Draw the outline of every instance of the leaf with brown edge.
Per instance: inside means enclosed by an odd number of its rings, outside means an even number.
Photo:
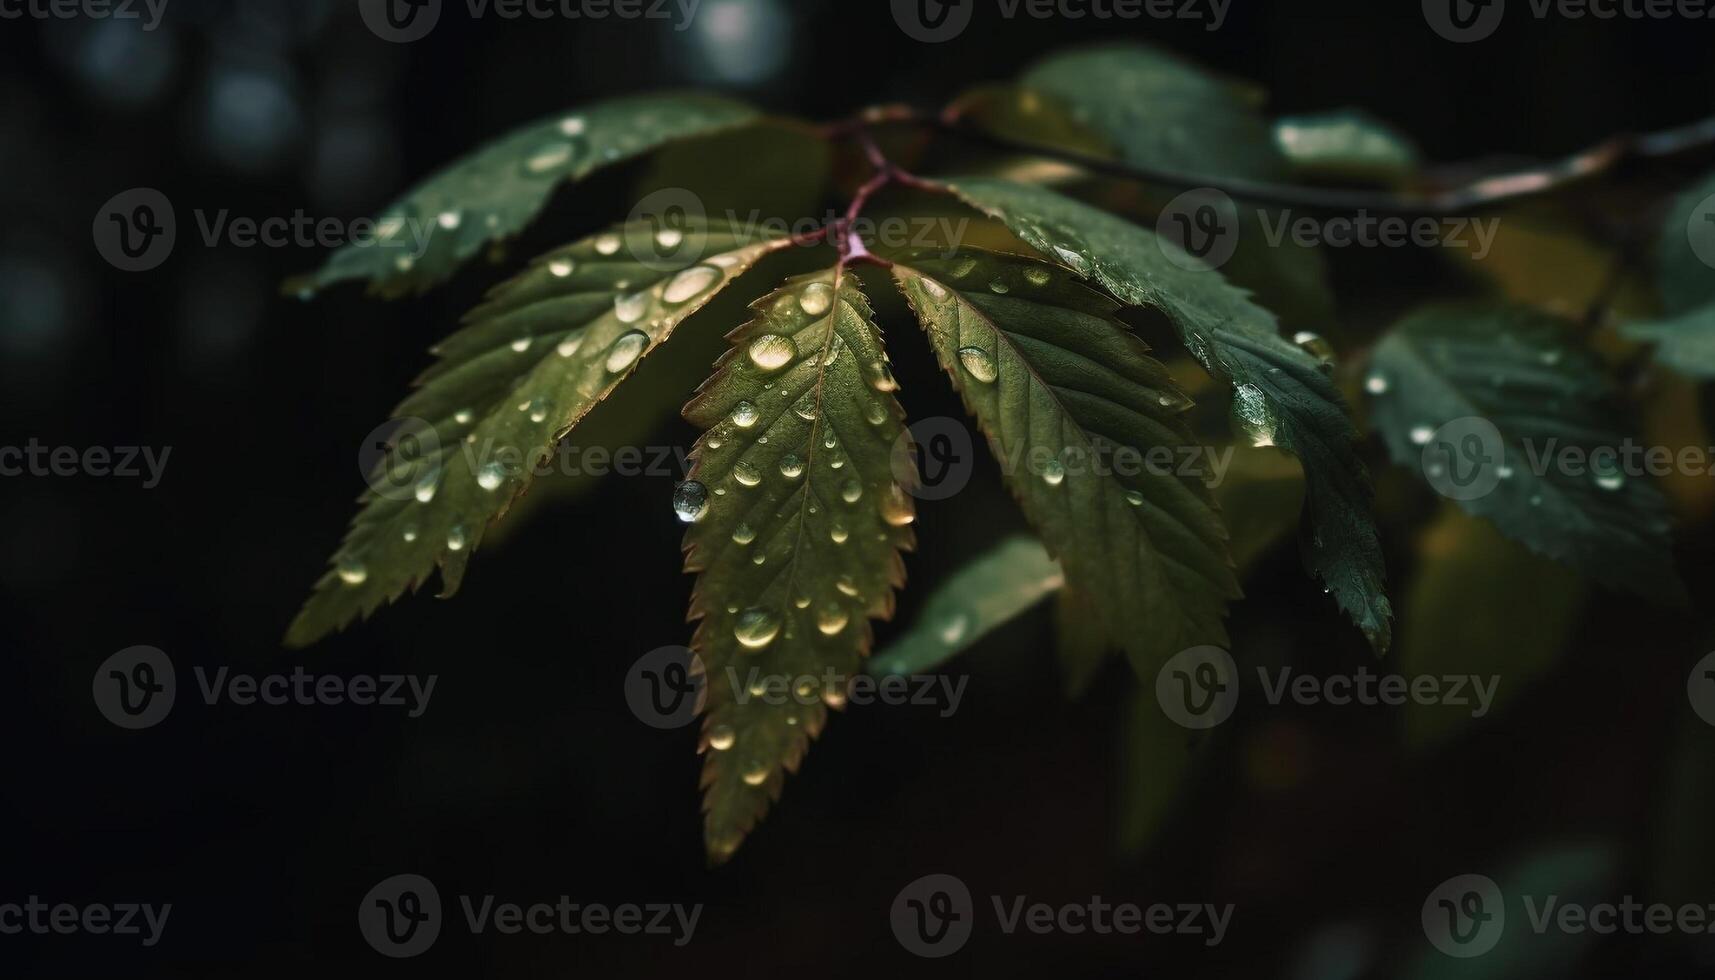
[[[533,471],[567,433],[681,323],[762,256],[787,246],[789,239],[763,239],[727,227],[691,229],[670,251],[661,251],[652,224],[633,223],[547,254],[520,276],[492,291],[485,303],[465,317],[465,326],[434,349],[441,359],[418,380],[419,388],[396,409],[395,417],[408,420],[409,441],[390,449],[376,469],[347,537],[287,634],[288,645],[305,646],[419,587],[439,565],[445,597],[457,591],[470,556],[480,544],[487,526],[501,517],[529,485]]]
[[[698,623],[692,644],[706,678],[702,737],[705,838],[711,861],[726,861],[780,794],[786,773],[795,771],[831,707],[840,707],[874,640],[869,619],[890,617],[905,574],[900,552],[912,548],[914,464],[893,449],[905,430],[891,370],[867,300],[849,272],[829,270],[794,279],[754,305],[758,317],[729,335],[733,345],[683,414],[702,431],[689,480],[678,493],[679,516],[692,522],[685,541],[687,572],[699,573],[688,618]]]
[[[916,255],[894,265],[894,276],[927,331],[932,347],[984,431],[1024,512],[1066,572],[1067,585],[1089,597],[1109,635],[1120,641],[1141,676],[1152,677],[1162,661],[1188,647],[1228,642],[1223,620],[1228,601],[1241,595],[1227,550],[1227,534],[1204,479],[1180,472],[1186,448],[1201,452],[1181,415],[1191,404],[1144,343],[1112,317],[1118,306],[1056,266],[1024,257],[966,250],[949,257]]]

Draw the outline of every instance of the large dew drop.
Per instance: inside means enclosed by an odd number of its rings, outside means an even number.
[[[735,733],[730,725],[721,724],[709,729],[708,740],[709,747],[716,751],[725,751],[731,749],[736,740]]]
[[[615,316],[621,323],[632,324],[641,320],[648,311],[650,304],[650,298],[648,292],[640,292],[625,296],[619,296],[615,298],[614,304]]]
[[[755,487],[761,483],[761,475],[755,466],[745,461],[741,461],[734,466],[733,473],[734,479],[744,487]]]
[[[557,142],[545,146],[526,160],[525,167],[530,174],[542,174],[563,166],[571,159],[574,149],[571,143]]]
[[[900,527],[912,524],[915,519],[915,511],[911,500],[900,486],[896,484],[890,486],[884,497],[880,507],[880,512],[885,522],[891,526]]]
[[[708,512],[708,495],[706,487],[698,481],[687,481],[677,486],[673,498],[673,508],[676,515],[681,522],[689,524],[701,520]]]
[[[833,298],[833,289],[829,284],[818,282],[806,286],[799,298],[799,305],[805,314],[813,316],[821,316],[827,313],[832,306]]]
[[[753,427],[759,419],[759,411],[755,405],[747,401],[741,401],[734,409],[732,415],[732,421],[738,428],[745,429]]]
[[[769,645],[780,632],[781,620],[777,614],[765,608],[753,607],[740,614],[735,621],[734,638],[744,647],[751,650],[759,650]]]
[[[845,608],[838,604],[830,603],[819,612],[817,619],[817,628],[823,635],[832,636],[837,635],[844,630],[849,621],[849,614]]]
[[[993,357],[986,351],[977,347],[965,347],[957,351],[960,361],[966,371],[976,380],[982,383],[993,383],[998,376],[997,366]]]
[[[743,771],[742,778],[747,785],[753,786],[759,786],[767,781],[770,770],[766,764],[758,760],[752,760]]]
[[[336,569],[339,579],[348,586],[357,586],[362,584],[366,581],[368,573],[366,568],[361,562],[351,558],[341,558],[338,563]]]
[[[492,492],[496,490],[505,482],[506,472],[504,467],[496,462],[491,462],[481,467],[477,476],[477,484],[485,491]]]
[[[1242,384],[1236,389],[1233,405],[1233,412],[1242,427],[1249,434],[1254,447],[1274,446],[1275,432],[1275,422],[1265,395],[1260,388],[1252,384]]]
[[[648,343],[649,336],[641,330],[634,330],[623,335],[615,341],[609,351],[605,366],[608,372],[616,373],[626,370],[638,360]]]
[[[681,304],[705,292],[722,279],[722,273],[716,268],[706,265],[699,265],[682,271],[669,281],[662,294],[663,301],[670,304]]]
[[[793,342],[788,338],[772,334],[767,334],[759,337],[751,343],[748,353],[751,360],[758,367],[766,371],[778,370],[788,364],[796,355],[796,348]]]

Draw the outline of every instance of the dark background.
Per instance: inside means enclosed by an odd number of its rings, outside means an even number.
[[[1033,614],[952,666],[972,675],[962,711],[878,707],[837,716],[769,818],[725,869],[705,868],[692,735],[643,727],[620,696],[623,674],[641,652],[688,637],[671,479],[615,480],[521,515],[480,556],[456,601],[418,596],[307,652],[284,651],[278,638],[341,535],[360,485],[354,449],[428,361],[424,351],[501,273],[478,265],[428,297],[387,304],[345,287],[307,305],[278,298],[278,282],[321,261],[317,250],[204,248],[189,224],[195,208],[252,216],[372,214],[412,181],[510,128],[599,97],[679,84],[719,86],[779,112],[826,120],[881,101],[934,107],[975,82],[1009,78],[1056,45],[1125,36],[1156,42],[1266,86],[1281,113],[1360,104],[1415,135],[1431,161],[1560,155],[1614,133],[1682,124],[1711,112],[1715,23],[1541,22],[1514,16],[1486,43],[1453,46],[1428,31],[1414,3],[1235,1],[1220,33],[1174,22],[1010,21],[982,14],[958,41],[931,47],[904,38],[881,1],[741,0],[734,34],[640,22],[470,21],[455,2],[428,40],[400,47],[375,39],[344,2],[172,0],[159,32],[97,22],[0,21],[0,419],[6,444],[172,446],[165,480],[8,479],[0,483],[0,591],[9,682],[0,687],[0,900],[173,902],[162,945],[143,950],[119,938],[0,936],[0,976],[300,976],[332,965],[337,974],[867,976],[933,966],[954,975],[1398,976],[1428,951],[1416,919],[1423,894],[1452,873],[1511,864],[1544,845],[1599,846],[1618,863],[1610,893],[1642,895],[1663,833],[1667,746],[1685,719],[1683,667],[1707,639],[1700,621],[1596,593],[1562,669],[1513,709],[1429,758],[1400,750],[1387,713],[1242,713],[1152,847],[1130,859],[1114,853],[1115,726],[1131,680],[1119,664],[1080,702],[1061,696],[1048,616]],[[895,944],[886,913],[901,885],[931,871],[960,875],[979,896],[1238,903],[1233,933],[1215,951],[1176,937],[1001,936],[990,924],[949,961],[914,961]],[[362,943],[353,913],[371,884],[409,870],[453,896],[707,903],[692,945],[615,937],[472,937],[452,924],[424,959],[390,963]],[[1254,573],[1234,614],[1235,645],[1283,651],[1306,670],[1351,670],[1369,655],[1286,548]],[[427,714],[344,707],[206,707],[195,697],[191,667],[278,672],[300,663],[318,672],[439,674]],[[179,666],[179,705],[159,728],[125,733],[91,705],[90,674],[110,653],[139,643],[164,648]],[[162,189],[180,214],[180,247],[150,274],[115,273],[91,247],[90,223],[104,200],[138,185]],[[930,584],[1016,520],[988,470],[970,493],[923,509],[912,581]],[[623,216],[641,167],[627,167],[562,196],[511,257],[514,262]],[[1582,950],[1580,970],[1593,977],[1641,963],[1665,976],[1696,972],[1709,947],[1617,937]],[[908,324],[890,322],[911,414],[957,414]],[[1335,267],[1336,282],[1387,288],[1362,264]],[[691,429],[665,417],[650,441],[687,446]],[[1707,569],[1708,549],[1692,543],[1682,565]],[[1412,542],[1388,527],[1391,558]],[[1423,277],[1402,259],[1387,275]]]

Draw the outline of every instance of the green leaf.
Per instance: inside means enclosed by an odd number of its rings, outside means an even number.
[[[966,564],[935,589],[910,627],[870,660],[868,672],[878,676],[905,676],[933,671],[976,644],[980,639],[1036,606],[1046,597],[1060,589],[1064,579],[1060,568],[1037,539],[1022,535],[1008,539]]]
[[[1346,109],[1320,113],[1280,118],[1274,125],[1274,138],[1296,177],[1331,181],[1360,180],[1396,185],[1408,181],[1418,171],[1420,160],[1416,146],[1397,129],[1361,110]]]
[[[1307,564],[1380,653],[1391,643],[1391,608],[1384,591],[1385,569],[1371,511],[1372,490],[1355,445],[1356,434],[1344,402],[1317,359],[1279,335],[1275,318],[1214,272],[1154,233],[1041,187],[980,178],[954,179],[952,189],[969,204],[1002,221],[1025,243],[1101,284],[1123,303],[1158,309],[1172,321],[1186,345],[1206,369],[1235,388],[1235,413],[1255,444],[1274,444],[1300,458],[1306,477],[1309,520],[1301,541]]]
[[[1200,175],[1264,180],[1280,176],[1285,165],[1267,124],[1244,89],[1164,51],[1141,44],[1121,43],[1090,47],[1052,56],[1029,69],[1020,81],[1025,87],[1050,95],[1069,106],[1076,120],[1110,139],[1126,162],[1167,171]]]
[[[669,142],[742,124],[756,117],[755,109],[723,98],[697,93],[664,93],[607,100],[523,127],[435,173],[388,207],[379,220],[376,241],[348,244],[335,252],[321,270],[292,281],[286,288],[306,297],[343,280],[369,280],[372,291],[389,297],[421,292],[448,278],[468,259],[489,244],[517,234],[534,219],[561,181],[578,181],[599,169],[643,155]]]
[[[662,252],[653,226],[637,222],[550,253],[517,278],[494,290],[485,303],[466,317],[465,326],[434,349],[441,359],[418,380],[419,388],[395,410],[395,418],[411,420],[405,441],[377,465],[355,521],[330,570],[288,631],[287,643],[304,646],[419,587],[439,564],[445,597],[454,593],[487,528],[525,491],[534,470],[560,440],[682,322],[763,255],[788,246],[788,239],[753,240],[732,229],[692,229],[673,249]]]
[[[1112,317],[1117,306],[1053,266],[1028,258],[968,250],[951,257],[915,256],[894,266],[894,276],[923,324],[940,361],[984,431],[1025,514],[1064,567],[1069,585],[1092,597],[1109,635],[1121,638],[1139,673],[1149,676],[1169,656],[1193,645],[1226,643],[1225,604],[1240,595],[1227,553],[1226,535],[1203,478],[1180,474],[1186,448],[1201,453],[1181,415],[1192,404],[1144,344]]]
[[[1612,588],[1678,600],[1684,593],[1672,560],[1667,504],[1657,488],[1640,473],[1627,474],[1623,455],[1606,464],[1587,455],[1601,447],[1620,454],[1630,440],[1615,424],[1608,382],[1597,359],[1568,341],[1568,325],[1550,315],[1519,306],[1430,307],[1406,318],[1384,337],[1373,354],[1369,383],[1372,421],[1398,464],[1438,480],[1467,481],[1441,487],[1468,512],[1491,520],[1509,537]],[[1454,458],[1437,462],[1432,453],[1451,440]],[[1566,450],[1580,454],[1575,467],[1562,462]]]
[[[1668,316],[1652,321],[1627,325],[1621,332],[1630,338],[1657,344],[1656,360],[1692,378],[1715,379],[1715,210],[1704,204],[1715,196],[1715,175],[1678,198],[1664,225],[1659,250],[1659,286]]]
[[[915,469],[908,456],[892,452],[905,431],[879,329],[857,281],[835,269],[797,278],[755,304],[758,317],[729,336],[734,345],[683,414],[702,430],[690,479],[679,491],[679,513],[693,521],[686,538],[686,571],[699,573],[689,617],[698,623],[692,645],[708,678],[702,743],[706,847],[713,861],[727,860],[776,798],[826,720],[826,708],[841,706],[873,638],[870,618],[890,618],[905,569],[899,552],[913,547]]]
[[[1499,677],[1489,717],[1526,688],[1530,681],[1548,671],[1568,645],[1586,592],[1577,576],[1506,539],[1492,524],[1474,519],[1449,503],[1440,518],[1423,533],[1417,575],[1406,598],[1399,648],[1399,672],[1407,677],[1468,675],[1484,678]],[[1475,698],[1467,705],[1407,701],[1404,723],[1409,741],[1421,746],[1450,737],[1472,723]]]

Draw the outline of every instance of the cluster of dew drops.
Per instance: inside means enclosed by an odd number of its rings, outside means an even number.
[[[679,271],[658,288],[660,303],[668,308],[679,307],[707,293],[726,278],[740,260],[732,255],[721,255]],[[651,335],[640,328],[624,332],[609,346],[603,365],[609,375],[618,375],[631,368],[648,348]],[[623,325],[639,323],[654,305],[652,290],[627,292],[630,284],[623,281],[615,284],[619,292],[614,301],[614,317]],[[336,577],[347,586],[360,586],[368,580],[368,567],[355,556],[345,555],[336,560]],[[506,465],[493,460],[478,468],[475,479],[479,488],[491,494],[506,485],[509,475]],[[519,402],[517,409],[536,425],[547,422],[555,410],[551,400],[538,397]],[[414,485],[412,497],[420,504],[432,503],[439,491],[443,475],[438,467]],[[449,552],[462,552],[469,544],[469,530],[462,522],[449,527],[444,544]],[[595,253],[606,258],[618,254],[624,243],[618,233],[610,232],[597,237],[593,245]],[[555,279],[569,278],[577,269],[577,261],[568,255],[547,261],[547,273]],[[663,227],[655,233],[655,244],[665,252],[675,248],[683,241],[683,231]],[[557,344],[555,351],[562,359],[576,356],[584,337],[581,330]],[[509,343],[510,349],[519,354],[529,353],[536,338],[523,337]],[[466,408],[453,414],[453,421],[461,427],[471,425],[476,413]],[[416,524],[407,524],[400,534],[407,545],[419,541],[420,532]],[[442,227],[456,228],[459,221],[442,216]],[[657,318],[650,326],[658,330],[664,321]],[[466,441],[474,443],[477,435],[471,432]]]

